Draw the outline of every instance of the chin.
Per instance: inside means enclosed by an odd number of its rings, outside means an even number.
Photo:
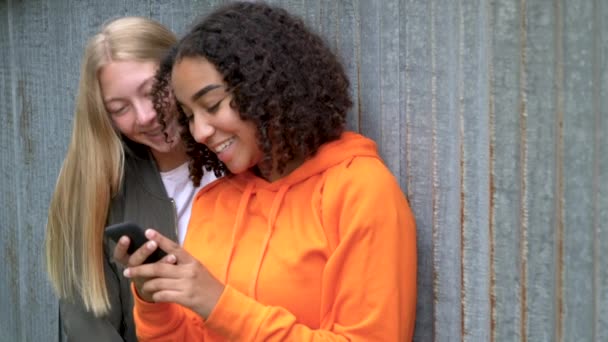
[[[171,152],[175,144],[165,144],[161,145],[155,145],[149,147],[159,153],[167,153]]]
[[[230,167],[228,164],[227,167],[230,171],[231,173],[237,175],[235,174],[240,174],[246,172],[250,168],[238,166],[234,167]]]

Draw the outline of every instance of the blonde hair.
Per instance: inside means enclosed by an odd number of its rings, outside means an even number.
[[[83,57],[71,139],[50,204],[46,235],[46,263],[51,282],[58,296],[69,301],[82,301],[87,310],[99,317],[109,313],[110,303],[105,281],[104,264],[103,233],[109,210],[110,202],[121,186],[124,167],[124,151],[120,137],[113,127],[103,102],[98,77],[100,69],[111,62],[119,60],[152,61],[158,62],[177,40],[172,32],[160,24],[150,19],[137,17],[125,17],[111,21],[89,40]]]

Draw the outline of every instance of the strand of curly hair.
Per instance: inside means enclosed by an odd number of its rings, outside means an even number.
[[[175,105],[174,99],[170,85],[170,80],[171,72],[177,52],[177,46],[174,46],[161,61],[159,68],[155,75],[155,81],[152,88],[152,98],[153,106],[157,114],[157,118],[164,130],[165,131],[167,126],[167,121],[172,119],[177,114],[177,119],[181,129],[181,138],[185,145],[187,154],[190,158],[189,165],[189,173],[194,185],[198,187],[205,171],[213,171],[217,177],[229,173],[225,165],[219,160],[215,154],[203,145],[196,142],[190,133],[188,126],[188,121],[179,107]],[[166,131],[164,134],[167,142],[171,142]]]

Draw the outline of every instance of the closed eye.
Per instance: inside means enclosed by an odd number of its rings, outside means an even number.
[[[117,116],[122,114],[126,112],[126,109],[129,107],[126,105],[119,108],[113,109],[108,109],[108,113],[113,116]]]
[[[214,105],[208,109],[208,112],[211,113],[215,113],[217,112],[222,101],[217,102],[215,105]]]
[[[225,97],[220,100],[214,105],[207,110],[208,112],[213,114],[217,112],[221,104],[227,97]]]

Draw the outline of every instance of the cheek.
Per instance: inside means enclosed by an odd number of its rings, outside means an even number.
[[[250,167],[257,165],[263,158],[263,153],[259,146],[258,146],[256,137],[253,135],[248,143],[249,147],[249,155],[250,159],[249,164],[251,164]]]
[[[111,121],[113,125],[118,131],[124,135],[128,136],[132,135],[133,131],[132,125],[129,118],[128,114],[124,114],[124,115],[117,117],[111,117]]]
[[[154,105],[151,99],[147,97],[141,100],[142,105],[145,109],[145,110],[149,112],[153,112],[156,120],[158,117],[158,116],[155,109],[154,110]]]
[[[258,147],[257,142],[254,138],[252,146],[252,156],[256,165],[258,163],[262,160],[263,154],[262,150]]]
[[[247,143],[249,147],[251,154],[252,158],[256,164],[262,159],[263,153],[258,143],[256,126],[252,122],[247,122],[243,130],[247,138]]]

